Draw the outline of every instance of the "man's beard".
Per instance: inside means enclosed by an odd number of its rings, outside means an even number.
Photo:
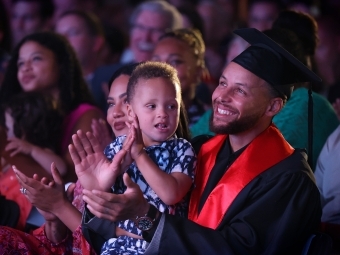
[[[223,125],[214,125],[213,120],[214,116],[214,112],[213,112],[210,118],[209,122],[209,126],[211,131],[217,134],[235,134],[244,132],[254,127],[260,118],[262,114],[250,114],[247,116],[242,117],[241,119],[235,120],[227,124]]]

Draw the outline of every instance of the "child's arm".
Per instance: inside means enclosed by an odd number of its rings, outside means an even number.
[[[181,172],[175,172],[170,174],[166,173],[159,168],[146,153],[142,139],[141,134],[137,120],[135,120],[133,125],[130,126],[130,131],[133,135],[127,137],[135,141],[131,148],[131,156],[135,161],[138,168],[147,182],[150,186],[164,203],[168,205],[172,205],[178,203],[186,195],[190,188],[193,182],[191,177]],[[183,153],[190,153],[186,156],[192,157],[195,163],[190,165],[194,168],[195,166],[196,158],[192,149],[188,151],[183,151]],[[189,169],[193,171],[195,169]]]
[[[168,205],[172,205],[177,203],[182,200],[189,190],[192,184],[192,179],[187,175],[179,172],[169,174],[162,171],[151,159],[146,153],[144,149],[136,159],[135,157],[135,161],[144,178],[150,186],[164,203]]]
[[[63,159],[59,156],[49,149],[39,147],[21,139],[15,138],[10,138],[12,139],[8,139],[8,143],[5,149],[7,151],[11,151],[10,157],[14,156],[19,153],[23,153],[24,154],[29,155],[37,162],[49,173],[51,173],[50,170],[51,163],[54,162],[58,168],[62,176],[66,174],[67,170],[66,165]]]

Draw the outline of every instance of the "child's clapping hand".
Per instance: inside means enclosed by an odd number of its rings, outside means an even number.
[[[132,159],[136,160],[136,158],[140,156],[144,151],[144,147],[145,147],[143,140],[142,133],[139,124],[138,118],[135,114],[133,117],[129,117],[133,120],[132,121],[131,123],[126,122],[126,123],[129,128],[129,132],[127,136],[126,141],[128,144],[131,144],[131,150],[130,152]]]

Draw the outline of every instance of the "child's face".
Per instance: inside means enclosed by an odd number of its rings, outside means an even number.
[[[12,117],[8,111],[5,111],[5,121],[7,132],[7,137],[8,139],[11,138],[15,137],[13,128],[14,124],[14,121]]]
[[[139,79],[136,85],[135,92],[131,103],[128,108],[129,116],[133,115],[133,113],[138,117],[140,128],[142,132],[145,146],[149,146],[159,144],[172,136],[176,131],[179,121],[180,94],[176,92],[175,87],[169,79],[161,78],[154,78],[146,80],[144,79]]]
[[[117,136],[124,135],[128,133],[128,128],[125,123],[128,120],[127,115],[127,104],[126,106],[127,100],[126,96],[127,84],[129,79],[129,75],[121,75],[115,79],[112,83],[108,97],[107,101],[108,105],[107,116],[107,121],[111,127],[116,137]]]

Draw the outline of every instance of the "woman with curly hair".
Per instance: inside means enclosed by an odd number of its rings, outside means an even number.
[[[0,89],[0,102],[5,103],[14,96],[22,92],[38,91],[42,93],[50,95],[53,99],[53,105],[61,114],[63,118],[62,127],[62,134],[59,139],[58,151],[65,161],[67,166],[67,172],[64,177],[64,181],[76,181],[73,164],[66,146],[72,142],[71,137],[76,131],[80,129],[85,132],[91,130],[92,119],[98,119],[104,117],[99,108],[94,105],[91,95],[82,74],[80,65],[71,46],[63,36],[50,32],[43,32],[29,35],[24,38],[16,47],[9,62],[3,83]],[[20,168],[25,171],[22,167]]]

